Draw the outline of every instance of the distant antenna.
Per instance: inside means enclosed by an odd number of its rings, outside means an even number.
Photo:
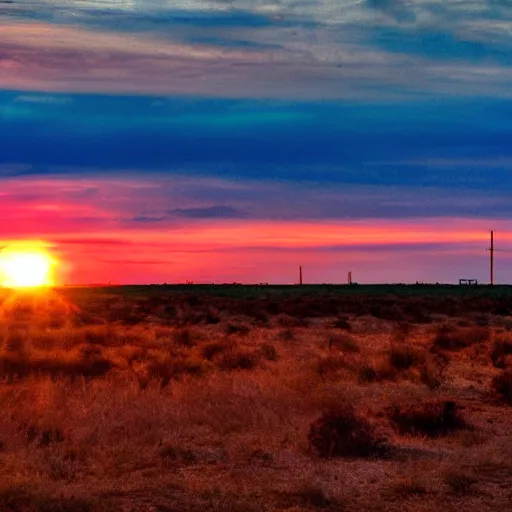
[[[352,273],[350,270],[348,273],[347,281],[348,285],[352,285]]]
[[[299,266],[299,284],[302,285],[303,283],[303,279],[302,266]]]

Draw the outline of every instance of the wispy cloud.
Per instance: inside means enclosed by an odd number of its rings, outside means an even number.
[[[0,5],[0,23],[3,44],[0,65],[2,76],[0,86],[7,88],[65,91],[170,94],[192,94],[218,96],[324,98],[412,97],[429,93],[467,95],[487,94],[509,97],[512,80],[512,60],[504,48],[511,42],[512,9],[507,2],[463,1],[324,0],[319,2],[250,0],[227,3],[223,1],[143,1],[117,2],[67,1],[49,2],[37,1]]]

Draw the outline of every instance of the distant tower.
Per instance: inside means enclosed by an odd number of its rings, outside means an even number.
[[[348,273],[347,281],[348,285],[352,285],[352,273],[350,270]]]
[[[302,266],[299,266],[299,284],[302,285],[303,283],[303,279]]]

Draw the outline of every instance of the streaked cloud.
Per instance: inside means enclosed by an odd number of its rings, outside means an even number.
[[[399,1],[326,0],[314,2],[292,0],[272,1],[263,0],[226,2],[164,1],[125,2],[107,1],[21,1],[0,5],[0,27],[2,31],[1,82],[2,88],[51,90],[55,91],[206,95],[221,97],[368,98],[413,97],[432,93],[466,95],[488,94],[509,97],[512,79],[511,60],[505,49],[511,42],[512,9],[508,3],[479,0],[438,2],[417,0]]]

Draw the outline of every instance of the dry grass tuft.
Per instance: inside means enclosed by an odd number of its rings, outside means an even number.
[[[450,400],[430,399],[419,403],[403,404],[394,405],[388,411],[388,416],[397,430],[403,434],[424,435],[430,437],[436,437],[448,434],[455,431],[467,428],[467,424],[462,416],[456,403]]]
[[[339,317],[334,321],[333,326],[334,327],[338,329],[342,329],[348,331],[352,329],[350,322],[349,322],[347,317]]]
[[[278,352],[274,346],[268,343],[264,343],[259,346],[259,350],[263,359],[270,361],[277,361],[279,358]]]
[[[369,383],[395,380],[398,376],[399,371],[389,363],[388,357],[371,361],[369,361],[364,359],[359,362],[358,369],[358,379],[360,383]]]
[[[389,353],[389,362],[396,370],[406,370],[413,366],[424,362],[424,355],[416,348],[408,344],[403,344],[393,343],[390,348]]]
[[[496,339],[493,345],[491,353],[491,360],[494,367],[503,369],[509,367],[507,366],[512,366],[512,339],[508,338],[499,338],[501,339]]]
[[[306,484],[303,488],[291,494],[296,499],[300,506],[304,506],[319,509],[330,509],[336,505],[334,501],[330,498],[322,487],[318,485]]]
[[[406,499],[412,496],[424,496],[428,493],[426,486],[421,482],[412,478],[404,478],[393,482],[391,486],[387,490],[385,494],[390,498],[395,499]]]
[[[420,379],[422,383],[426,385],[429,389],[433,390],[440,387],[444,379],[444,376],[446,365],[437,358],[435,359],[429,359],[424,362],[419,368],[420,374]]]
[[[110,509],[105,502],[91,498],[67,497],[53,495],[43,490],[36,489],[31,485],[25,485],[4,483],[0,485],[0,510],[3,512],[106,512]]]
[[[320,457],[368,457],[383,454],[387,446],[385,437],[378,433],[377,428],[365,418],[357,414],[355,409],[352,405],[344,404],[326,410],[310,427],[308,438],[310,447],[314,449]]]
[[[448,485],[452,492],[463,495],[472,494],[474,491],[474,486],[479,480],[473,475],[467,472],[462,471],[457,469],[446,471],[443,477],[444,482]]]
[[[438,349],[455,351],[463,349],[475,344],[484,343],[490,341],[491,332],[489,328],[481,326],[467,327],[459,327],[448,325],[443,325],[438,328],[434,341],[434,347]]]
[[[492,381],[492,390],[502,399],[507,403],[512,405],[512,370],[508,369],[495,376]]]
[[[344,352],[351,353],[359,353],[361,350],[359,345],[356,339],[352,336],[343,332],[342,334],[331,334],[328,339],[328,347],[330,351],[335,348]]]
[[[251,351],[234,346],[230,346],[227,350],[222,352],[214,358],[214,361],[220,369],[225,371],[242,370],[250,370],[256,368],[260,362],[261,358],[261,355],[259,351]]]

